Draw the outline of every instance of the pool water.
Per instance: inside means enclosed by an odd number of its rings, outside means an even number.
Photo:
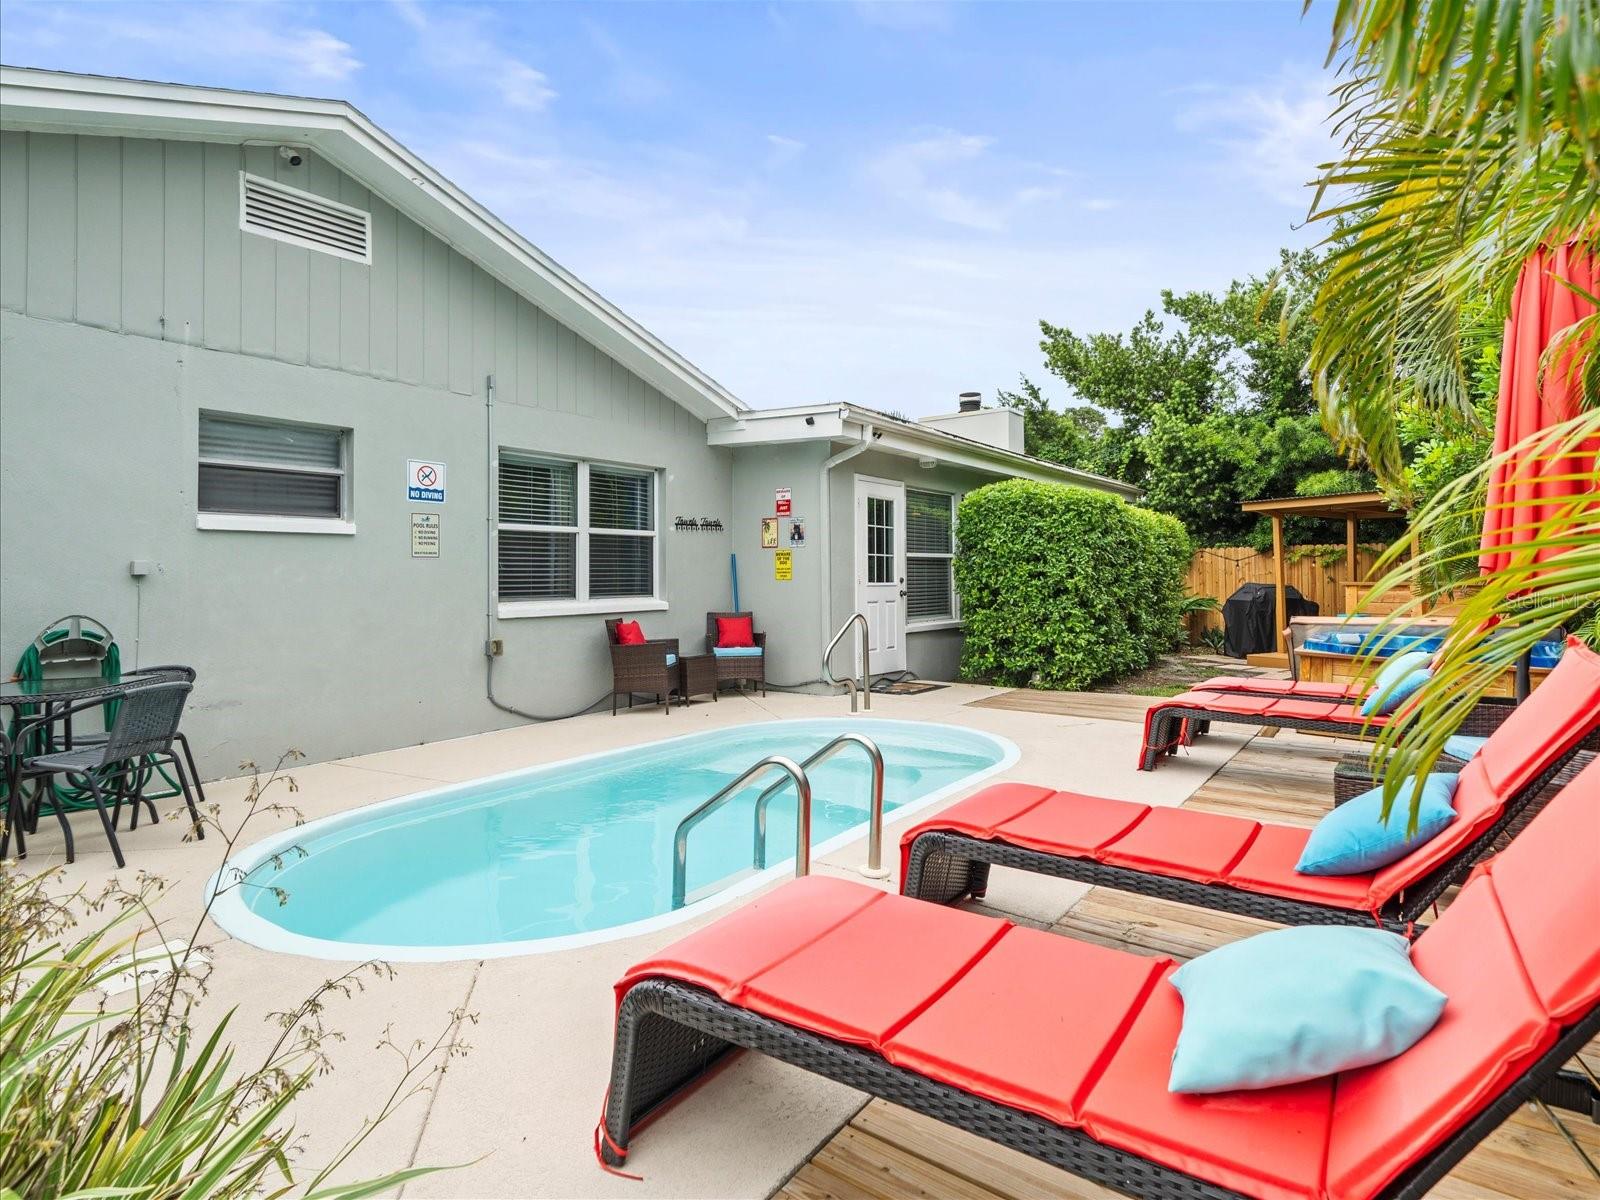
[[[246,871],[247,885],[221,888],[212,915],[229,933],[262,946],[320,957],[434,960],[499,956],[579,945],[658,927],[726,900],[794,867],[796,796],[791,783],[773,797],[768,808],[766,873],[752,873],[755,798],[785,774],[774,771],[741,790],[688,835],[687,908],[672,910],[673,840],[680,819],[765,755],[783,754],[799,762],[842,732],[864,732],[885,756],[885,811],[923,805],[1016,760],[1012,744],[973,730],[934,724],[856,719],[766,722],[701,733],[455,785],[343,813],[276,835],[235,856],[213,882],[215,887]],[[811,771],[813,858],[865,831],[870,799],[870,772],[865,751],[849,746]]]

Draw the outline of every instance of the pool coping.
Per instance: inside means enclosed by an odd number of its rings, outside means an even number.
[[[994,763],[885,813],[885,823],[920,811],[1013,766],[1022,756],[1019,747],[1009,739],[984,730],[941,722],[867,718],[802,717],[750,722],[652,740],[634,747],[605,749],[464,781],[457,781],[362,805],[280,831],[235,852],[207,879],[203,893],[212,920],[231,937],[264,950],[329,961],[456,962],[538,955],[583,948],[658,931],[705,915],[790,873],[794,860],[792,855],[717,892],[678,909],[600,930],[518,941],[436,946],[410,946],[334,941],[295,933],[259,916],[246,905],[240,888],[217,892],[222,876],[231,870],[249,873],[273,856],[290,850],[312,830],[321,833],[368,819],[384,810],[415,806],[469,785],[490,785],[513,778],[535,775],[641,748],[664,746],[721,731],[753,727],[846,724],[852,728],[896,727],[924,731],[931,727],[950,729],[991,742],[1001,750],[1001,757]],[[812,863],[864,836],[869,822],[863,821],[811,848]]]

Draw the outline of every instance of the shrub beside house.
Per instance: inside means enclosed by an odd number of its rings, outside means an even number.
[[[1076,690],[1150,665],[1179,638],[1185,575],[1193,547],[1182,525],[1172,517],[1136,507],[1116,497],[1071,486],[1012,480],[977,488],[961,501],[958,516],[959,542],[954,571],[966,629],[962,674],[1007,685]]]

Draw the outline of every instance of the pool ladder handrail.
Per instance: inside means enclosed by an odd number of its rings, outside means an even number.
[[[688,833],[751,780],[772,769],[782,770],[794,782],[797,792],[795,877],[809,874],[810,857],[811,807],[812,789],[804,768],[786,756],[772,755],[757,762],[682,819],[677,828],[674,839],[674,867],[672,897],[672,910],[683,907],[686,899],[687,851]]]
[[[861,874],[875,878],[884,878],[888,873],[882,866],[882,831],[884,812],[884,759],[880,747],[870,738],[857,732],[847,732],[836,737],[801,762],[800,768],[806,772],[851,745],[858,745],[867,752],[872,768],[872,784],[868,844],[868,861]],[[753,865],[758,870],[766,868],[767,809],[771,799],[785,787],[787,780],[778,780],[759,795],[755,803]]]
[[[861,657],[862,681],[859,690],[864,708],[870,711],[871,679],[869,652],[870,638],[870,628],[864,614],[856,610],[844,623],[835,634],[824,653],[822,664],[823,679],[829,684],[836,685],[841,682],[832,675],[830,664],[831,656],[837,646],[853,626],[859,626],[859,649]],[[842,681],[849,690],[852,714],[857,711],[858,687],[853,674]]]

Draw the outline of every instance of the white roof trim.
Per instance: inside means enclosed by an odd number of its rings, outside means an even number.
[[[749,410],[737,398],[548,256],[344,101],[312,99],[0,66],[0,127],[62,133],[194,140],[283,143],[306,146],[362,182],[395,207],[703,420],[741,415]]]
[[[849,402],[746,411],[740,417],[715,420],[708,425],[708,439],[713,446],[768,445],[801,441],[857,439],[868,426],[877,436],[874,449],[899,456],[917,458],[930,453],[945,464],[1000,476],[1070,484],[1109,492],[1134,502],[1142,498],[1142,491],[1133,485],[1027,455],[1001,449],[936,427],[905,420]]]

